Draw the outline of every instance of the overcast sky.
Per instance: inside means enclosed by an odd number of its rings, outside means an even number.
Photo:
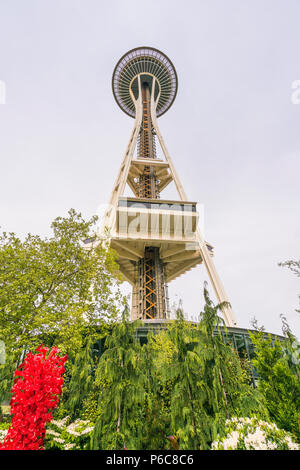
[[[278,262],[299,257],[300,218],[299,214],[300,132],[300,104],[292,104],[293,82],[300,79],[300,0],[153,0],[149,2],[113,0],[0,0],[0,78],[6,87],[6,104],[0,104],[0,155],[1,159],[0,228],[23,236],[28,232],[49,236],[51,220],[60,215],[64,217],[71,206],[88,217],[97,212],[99,206],[108,202],[134,121],[122,112],[115,102],[111,90],[111,77],[116,62],[129,49],[144,45],[156,47],[168,55],[176,67],[179,82],[178,95],[171,109],[159,119],[159,125],[189,199],[205,205],[205,237],[215,248],[215,262],[240,326],[248,328],[253,315],[270,332],[281,333],[280,314],[285,314],[295,334],[300,337],[300,315],[294,311],[299,305],[299,279],[288,270],[278,267]],[[190,319],[201,311],[203,281],[208,278],[203,266],[199,266],[169,285],[171,301],[182,299],[185,312]]]

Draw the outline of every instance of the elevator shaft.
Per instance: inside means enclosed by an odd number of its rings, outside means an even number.
[[[155,137],[153,133],[153,128],[151,119],[150,104],[150,92],[148,84],[144,83],[142,87],[143,118],[139,136],[138,147],[138,159],[156,159]],[[158,182],[155,173],[154,167],[150,165],[144,167],[143,173],[139,178],[138,185],[139,189],[138,193],[140,198],[148,198],[155,199],[159,198]]]
[[[136,292],[134,296],[136,300],[137,304],[135,308],[137,312],[137,317],[141,319],[147,319],[166,318],[167,314],[167,288],[165,280],[164,266],[159,254],[159,247],[145,246],[144,257],[137,262],[137,284],[135,287]],[[151,119],[150,100],[150,92],[148,83],[142,83],[142,92],[143,116],[139,137],[137,159],[150,159],[152,160],[156,158],[155,138]],[[159,198],[158,180],[155,171],[155,167],[150,165],[146,165],[138,180],[138,198],[155,199]]]

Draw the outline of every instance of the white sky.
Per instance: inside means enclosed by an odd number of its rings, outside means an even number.
[[[205,237],[215,248],[215,262],[240,326],[248,328],[254,314],[269,332],[281,333],[280,313],[285,314],[294,333],[300,336],[300,315],[294,312],[298,306],[299,278],[277,265],[280,261],[299,258],[299,238],[300,232],[299,201],[300,144],[299,139],[300,105],[291,104],[292,83],[300,78],[300,30],[299,26],[300,4],[298,0],[154,0],[150,2],[86,0],[0,0],[0,79],[6,84],[6,104],[0,105],[0,156],[1,160],[0,221],[2,230],[13,231],[22,236],[28,232],[49,235],[50,222],[73,207],[87,217],[95,213],[99,205],[107,203],[134,121],[123,113],[114,101],[111,89],[111,77],[116,62],[129,49],[144,45],[156,47],[168,55],[176,67],[179,80],[178,95],[172,107],[159,121],[160,128],[190,200],[205,204]],[[182,298],[184,309],[191,319],[201,311],[203,281],[208,278],[201,265],[169,285],[171,301]]]

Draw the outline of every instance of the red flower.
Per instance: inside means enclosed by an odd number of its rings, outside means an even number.
[[[59,350],[54,346],[47,356],[48,348],[41,345],[36,350],[39,354],[28,353],[24,361],[14,375],[14,384],[11,391],[13,395],[10,404],[11,406],[12,422],[3,444],[0,444],[0,450],[43,450],[43,442],[46,431],[46,423],[52,420],[51,410],[55,409],[62,391],[63,382],[62,375],[65,371],[64,365],[68,358],[67,356],[62,357],[58,356]]]

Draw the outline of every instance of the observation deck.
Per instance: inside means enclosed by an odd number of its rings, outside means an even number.
[[[155,100],[159,94],[158,104],[156,109],[158,117],[164,114],[171,106],[175,99],[177,93],[178,83],[177,74],[174,66],[169,58],[163,52],[151,47],[138,47],[124,54],[118,62],[113,72],[112,83],[113,94],[119,106],[125,113],[134,118],[135,116],[135,106],[131,96],[130,89],[136,97],[138,91],[137,80],[137,76],[141,74],[142,81],[148,83],[151,88],[152,77],[155,77],[157,81],[155,92]]]
[[[119,256],[118,261],[121,271],[127,280],[133,285],[137,282],[137,274],[135,263],[144,256],[145,246],[160,247],[160,257],[165,267],[165,281],[169,282],[202,262],[202,258],[197,240],[197,225],[199,215],[197,211],[195,202],[160,200],[162,199],[145,199],[129,197],[120,197],[116,212],[116,223],[112,232],[111,245],[117,252]],[[213,257],[213,248],[210,244],[206,243],[209,255]]]

